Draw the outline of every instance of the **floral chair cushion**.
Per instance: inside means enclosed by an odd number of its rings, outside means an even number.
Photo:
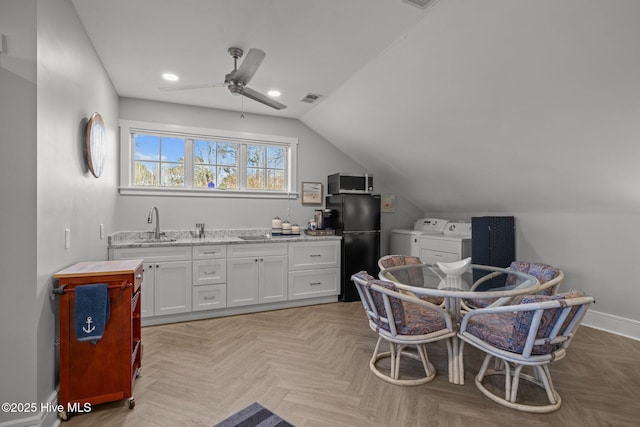
[[[389,300],[397,333],[400,335],[418,335],[427,334],[444,329],[446,325],[445,321],[441,314],[426,307],[396,298],[389,296]],[[374,290],[371,290],[372,298],[380,316],[387,317],[382,295]],[[369,288],[374,284],[396,292],[398,291],[393,283],[374,279],[366,283]],[[378,321],[377,323],[380,328],[389,331],[390,329],[386,322]]]
[[[398,266],[413,265],[420,265],[422,262],[419,257],[403,255],[384,256],[380,260],[380,264],[385,268],[389,268]],[[393,274],[397,280],[402,283],[420,286],[423,284],[423,277],[421,268],[408,268],[410,269],[396,271]]]
[[[467,331],[484,341],[489,343],[498,348],[515,353],[522,353],[524,348],[533,317],[535,311],[519,311],[521,312],[489,313],[472,317],[467,326]],[[536,338],[541,338],[549,335],[561,313],[562,308],[545,310],[543,314]],[[521,304],[526,304],[554,300],[563,300],[585,295],[581,292],[572,291],[567,293],[552,295],[529,295],[524,297]],[[532,354],[538,355],[551,353],[557,349],[557,345],[546,344],[533,346]],[[577,308],[572,310],[563,324],[563,328],[567,326],[575,314]]]
[[[409,284],[416,286],[422,286],[424,283],[423,273],[421,268],[416,267],[394,272],[393,274],[398,282]],[[423,263],[419,257],[404,255],[393,255],[380,258],[380,264],[385,268],[387,268],[404,265],[419,265]],[[444,301],[444,297],[422,296],[419,298],[436,305],[441,305]]]
[[[560,274],[560,270],[547,264],[537,263],[532,263],[517,261],[513,261],[510,266],[509,269],[529,274],[537,278],[541,285],[556,278]],[[508,284],[516,285],[518,278],[514,275],[509,275],[506,280]],[[553,287],[542,290],[542,291],[537,294],[541,295],[553,295]]]
[[[405,323],[398,328],[398,333],[404,335],[420,335],[432,333],[446,328],[446,323],[444,317],[436,311],[423,306],[405,301],[403,301],[405,316]]]
[[[379,280],[373,278],[367,282],[367,286],[370,290],[374,305],[379,315],[384,318],[388,318],[388,316],[384,304],[383,295],[375,290],[371,290],[371,285],[377,285],[392,291],[397,291],[396,286],[391,282]],[[389,296],[389,300],[396,329],[400,328],[404,324],[405,316],[402,300]],[[390,331],[389,327],[387,323],[379,320],[375,322],[383,329]]]
[[[555,278],[560,274],[560,270],[554,267],[545,264],[524,262],[520,261],[515,261],[510,264],[509,269],[529,274],[537,278],[541,285]],[[495,299],[484,299],[476,298],[468,301],[468,304],[475,308],[485,308],[497,300]],[[515,275],[509,274],[506,278],[506,284],[505,288],[514,287],[518,284],[519,278]],[[553,295],[554,289],[555,288],[551,287],[542,290],[535,295]]]

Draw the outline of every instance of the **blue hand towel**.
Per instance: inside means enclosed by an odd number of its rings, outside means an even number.
[[[110,309],[109,293],[107,284],[89,284],[75,287],[74,323],[77,341],[90,341],[95,345],[102,337],[107,323],[109,319]]]

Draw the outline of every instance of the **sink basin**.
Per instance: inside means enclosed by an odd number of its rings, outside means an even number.
[[[269,235],[247,235],[243,236],[239,236],[237,237],[243,240],[263,240],[270,239],[273,237]]]
[[[136,240],[135,243],[157,243],[174,242],[178,239],[168,238],[161,238],[157,239],[153,238],[148,238],[150,239],[144,239]]]

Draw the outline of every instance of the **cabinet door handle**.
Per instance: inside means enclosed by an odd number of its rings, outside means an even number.
[[[202,252],[202,253],[206,255],[217,254],[217,251],[206,251]]]
[[[312,286],[317,285],[321,285],[322,282],[311,282],[308,284]]]
[[[213,275],[217,272],[213,271],[211,272],[204,272],[204,275]]]
[[[311,254],[308,256],[313,257],[320,257],[323,255],[319,254]]]
[[[207,300],[215,300],[216,297],[215,296],[211,296],[209,297],[205,296],[203,299],[206,301]]]

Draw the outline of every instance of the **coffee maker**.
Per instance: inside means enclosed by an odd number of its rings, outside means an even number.
[[[317,229],[321,230],[326,229],[331,229],[331,221],[332,213],[331,209],[316,209],[314,213],[314,219],[317,225]]]

